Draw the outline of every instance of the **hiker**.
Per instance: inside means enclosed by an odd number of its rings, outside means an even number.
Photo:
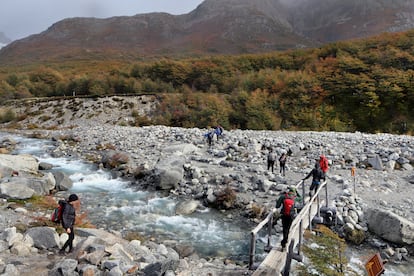
[[[321,179],[325,180],[326,176],[326,174],[329,168],[329,164],[328,160],[325,155],[321,154],[320,156],[319,163],[321,169],[323,173],[323,178]]]
[[[301,203],[301,196],[297,191],[295,187],[290,186],[286,192],[279,197],[276,204],[276,208],[282,207],[280,213],[281,213],[283,232],[283,238],[281,242],[282,250],[285,248],[288,238],[290,228],[294,218],[295,201],[297,204]]]
[[[208,145],[210,146],[212,145],[213,137],[215,133],[215,130],[212,129],[210,130],[205,134],[204,135],[207,139]]]
[[[314,167],[305,178],[301,179],[304,181],[310,177],[311,175],[312,177],[312,183],[310,187],[309,195],[311,198],[312,194],[312,190],[315,190],[315,193],[318,189],[322,179],[324,180],[324,174],[320,167],[319,162],[316,162]]]
[[[219,136],[223,135],[224,129],[220,126],[222,125],[218,125],[215,129],[214,132],[216,136],[218,142],[219,139]]]
[[[287,154],[283,152],[279,159],[280,170],[280,174],[283,176],[285,176],[285,169],[287,158]]]
[[[270,168],[273,174],[274,171],[274,164],[276,159],[276,155],[273,150],[274,149],[270,148],[269,151],[267,158],[267,170],[270,170]]]
[[[74,233],[74,227],[76,215],[75,207],[74,206],[75,202],[79,199],[77,195],[75,194],[71,194],[68,199],[68,200],[63,202],[62,224],[63,229],[65,230],[68,235],[68,239],[58,253],[62,254],[66,254],[66,248],[69,247],[69,249],[68,253],[72,252],[73,246],[73,241],[75,236]]]

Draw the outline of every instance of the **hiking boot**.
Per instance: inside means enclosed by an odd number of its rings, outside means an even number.
[[[61,249],[60,251],[59,249],[59,255],[66,255],[66,251]]]

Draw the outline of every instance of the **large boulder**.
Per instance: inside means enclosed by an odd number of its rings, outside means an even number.
[[[188,201],[183,201],[177,204],[176,206],[175,213],[178,215],[187,215],[192,213],[196,210],[199,205],[199,202],[195,200],[186,200]]]
[[[101,239],[105,242],[106,245],[113,245],[117,243],[119,243],[123,245],[127,245],[128,242],[120,237],[101,229],[87,228],[76,228],[76,235],[83,238],[94,237]],[[97,243],[99,242],[94,242]]]
[[[375,155],[369,158],[368,157],[368,162],[372,167],[373,169],[382,171],[384,168],[381,158],[379,155]]]
[[[201,150],[199,148],[192,144],[183,143],[185,144],[175,144],[164,148],[160,159],[155,166],[154,171],[154,180],[155,188],[163,190],[170,190],[176,188],[179,184],[183,182],[184,174],[184,165],[186,161],[185,156],[188,156],[190,154],[199,152]]]
[[[78,265],[78,261],[73,259],[63,259],[59,261],[58,261],[53,268],[49,271],[48,275],[50,276],[71,275],[80,275],[76,272],[75,271]]]
[[[123,167],[128,167],[130,162],[130,157],[127,153],[113,150],[107,150],[103,155],[101,161],[104,167],[110,169],[120,169]]]
[[[38,171],[39,164],[38,160],[34,157],[30,155],[25,154],[21,155],[0,154],[0,167],[6,167],[10,168],[15,171],[22,172],[24,172],[36,174]]]
[[[73,184],[72,180],[63,172],[59,171],[52,172],[55,179],[55,186],[58,191],[66,191],[72,188]]]
[[[365,215],[369,230],[384,239],[391,242],[402,245],[410,245],[414,244],[414,223],[388,210],[374,209],[368,209],[365,211]]]
[[[10,181],[0,183],[0,197],[6,198],[19,199],[26,199],[31,198],[34,194],[35,196],[35,190],[27,186],[26,179],[23,179],[18,177],[16,178],[12,178],[8,180]]]
[[[22,183],[23,183],[29,188],[30,188],[35,191],[35,195],[48,195],[52,189],[53,190],[55,187],[55,178],[51,179],[49,175],[41,178],[26,178],[22,179]]]
[[[52,175],[49,173],[42,177],[20,177],[22,176],[9,177],[2,179],[0,186],[0,192],[1,196],[8,198],[24,199],[29,198],[34,195],[48,195],[55,187],[55,180]]]
[[[179,184],[183,182],[184,174],[184,168],[185,160],[184,156],[178,155],[173,155],[163,159],[162,159],[156,164],[155,169],[155,173],[156,177],[155,188],[162,190],[170,190],[175,188],[179,186]]]
[[[33,239],[34,245],[37,248],[41,249],[45,249],[58,248],[59,246],[59,236],[54,228],[48,227],[33,227],[35,228],[31,228],[25,233]]]

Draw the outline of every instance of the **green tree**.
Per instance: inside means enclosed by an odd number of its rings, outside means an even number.
[[[249,129],[258,130],[262,129],[271,130],[280,129],[280,121],[278,117],[276,112],[277,104],[276,98],[269,96],[268,93],[259,89],[250,94],[246,102],[245,107],[246,112],[244,116],[246,116],[246,128]]]
[[[61,73],[53,69],[46,67],[40,67],[40,68],[32,72],[29,76],[30,81],[33,83],[32,90],[30,91],[32,95],[39,96],[52,96],[56,95],[56,90],[58,83],[63,80]]]

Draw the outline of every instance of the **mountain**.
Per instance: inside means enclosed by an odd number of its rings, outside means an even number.
[[[52,60],[91,59],[128,59],[159,56],[188,56],[212,54],[233,54],[254,53],[316,46],[330,42],[370,36],[385,32],[405,31],[414,27],[414,7],[411,0],[329,0],[206,0],[191,12],[183,15],[172,15],[165,13],[152,13],[103,19],[89,18],[70,18],[59,21],[43,32],[14,42],[0,50],[0,63],[21,63]]]
[[[304,36],[309,37],[321,43],[334,42],[334,41],[368,37],[385,32],[394,32],[405,31],[414,28],[414,6],[412,0],[345,0],[347,1],[333,0],[329,1],[323,0],[280,0],[286,3],[287,8],[290,12],[290,20],[293,29]]]

